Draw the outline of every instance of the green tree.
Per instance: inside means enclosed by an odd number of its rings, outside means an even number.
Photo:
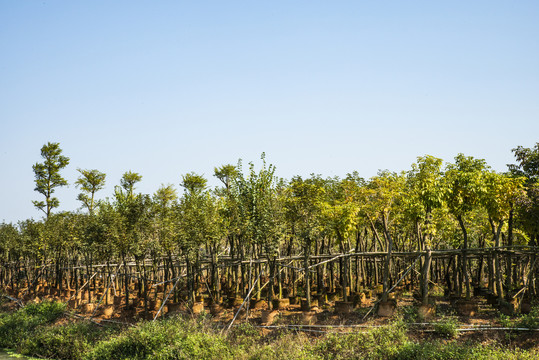
[[[198,267],[200,249],[207,239],[213,237],[215,229],[213,219],[209,216],[208,212],[214,213],[212,206],[212,202],[206,189],[207,180],[203,176],[192,173],[188,173],[182,177],[181,185],[185,190],[178,207],[180,224],[178,237],[179,243],[178,245],[185,259],[187,267],[187,276],[190,300],[194,303],[196,294],[196,287],[195,280]]]
[[[527,148],[520,146],[516,148],[512,149],[518,164],[512,164],[508,165],[510,171],[520,176],[525,176],[529,182],[534,183],[539,181],[539,142],[532,148]]]
[[[276,168],[272,165],[267,165],[265,159],[265,153],[260,156],[263,164],[261,169],[257,172],[253,163],[250,163],[249,172],[247,176],[243,175],[240,167],[239,174],[236,178],[235,183],[238,192],[239,208],[245,227],[246,238],[250,238],[253,254],[258,257],[265,255],[269,263],[269,273],[270,281],[274,281],[276,260],[279,252],[279,244],[282,237],[282,210],[279,202],[277,198],[277,179],[274,175]],[[268,296],[272,298],[273,286],[269,286]],[[257,298],[260,298],[260,292],[257,287]]]
[[[11,223],[7,224],[3,221],[0,225],[0,261],[3,265],[7,265],[12,261],[17,260],[20,253],[20,248],[23,244],[23,240],[18,228]],[[8,277],[9,271],[8,266],[3,266],[0,269],[0,279],[4,280],[1,285],[7,285],[4,279],[12,278],[10,279],[11,285],[13,288],[13,276]]]
[[[104,188],[105,182],[106,174],[99,171],[95,169],[91,170],[78,169],[78,172],[81,174],[75,183],[77,187],[84,191],[78,195],[77,199],[82,202],[84,206],[88,209],[90,215],[93,215],[94,211],[95,203],[94,197],[96,192]]]
[[[486,191],[483,194],[482,202],[487,212],[492,231],[493,242],[497,252],[501,245],[500,241],[503,224],[509,219],[515,200],[521,196],[524,181],[524,177],[514,177],[494,172],[487,172],[485,176]],[[500,256],[496,252],[495,260],[496,291],[499,298],[503,299],[503,291],[501,271]]]
[[[326,195],[323,204],[323,222],[329,233],[335,237],[341,253],[351,250],[350,237],[357,232],[359,205],[354,196],[358,193],[357,186],[357,181],[349,179],[342,180],[336,178],[325,180]],[[348,301],[348,293],[347,288],[351,285],[349,279],[351,280],[349,263],[351,258],[346,257],[340,260],[343,266],[342,277],[342,288],[344,301]]]
[[[54,259],[55,275],[55,284],[58,289],[62,290],[64,285],[68,285],[69,282],[66,276],[70,273],[66,270],[69,265],[69,260],[72,255],[79,246],[80,236],[78,223],[80,222],[79,217],[84,217],[85,215],[68,212],[58,212],[48,217],[44,223],[42,235],[42,241],[47,246],[49,254]]]
[[[229,164],[216,168],[218,167],[214,168],[214,176],[215,176],[222,182],[225,187],[226,190],[229,191],[232,184],[232,182],[238,175],[238,169],[233,165]]]
[[[524,176],[526,179],[526,194],[521,196],[516,202],[516,208],[518,215],[518,221],[519,225],[528,235],[530,239],[530,244],[537,245],[539,237],[539,143],[536,143],[534,148],[527,148],[520,146],[512,150],[517,160],[517,164],[512,164],[508,165],[510,172],[518,176]]]
[[[245,234],[246,222],[244,218],[240,216],[240,203],[239,188],[238,184],[242,184],[237,179],[240,174],[239,170],[241,167],[241,160],[237,167],[233,165],[225,165],[214,168],[214,176],[218,178],[224,186],[215,190],[215,194],[221,198],[219,210],[225,237],[228,242],[230,255],[232,259],[240,258],[240,262],[233,266],[233,271],[228,278],[228,286],[230,290],[234,289],[234,296],[238,295],[240,283],[238,279],[240,275],[241,263],[244,255],[242,238]]]
[[[432,245],[432,239],[435,234],[436,229],[432,218],[433,210],[440,208],[443,204],[443,199],[445,190],[443,184],[442,159],[428,155],[417,158],[417,163],[412,164],[412,168],[408,173],[407,181],[409,194],[406,200],[417,211],[415,215],[417,234],[419,245],[419,250],[426,249],[427,253],[423,262],[421,289],[423,305],[428,305],[428,289],[431,259],[430,254],[430,249]]]
[[[176,189],[174,189],[173,185],[169,184],[170,185],[162,185],[156,192],[153,197],[155,202],[159,205],[159,210],[164,210],[168,209],[177,198],[177,193]]]
[[[170,280],[169,275],[172,275],[172,279],[176,277],[176,270],[173,264],[173,260],[172,256],[175,251],[175,247],[178,230],[178,225],[179,221],[176,217],[177,214],[174,210],[178,196],[175,188],[170,185],[163,185],[157,190],[153,196],[153,224],[159,248],[168,258],[167,269],[169,270],[165,270],[165,281]],[[168,281],[164,286],[168,286]]]
[[[142,180],[142,176],[140,174],[130,171],[128,171],[123,174],[121,179],[120,182],[121,186],[126,192],[128,197],[133,197],[134,185]]]
[[[129,297],[127,265],[127,257],[130,255],[134,256],[138,264],[145,254],[148,233],[153,229],[149,224],[149,215],[151,207],[151,198],[147,195],[133,193],[137,182],[141,181],[142,177],[140,174],[129,171],[123,174],[120,182],[121,186],[115,186],[115,200],[114,207],[119,216],[121,225],[119,232],[117,247],[123,263],[125,282],[125,294],[126,304],[129,304]],[[146,291],[146,286],[143,290]]]
[[[375,207],[379,219],[381,220],[383,232],[386,243],[387,254],[384,266],[383,279],[383,288],[382,301],[387,301],[389,289],[389,277],[392,266],[392,259],[391,259],[394,243],[390,230],[391,218],[392,213],[397,211],[403,195],[404,191],[405,180],[404,175],[381,170],[378,175],[370,179],[367,185],[369,195],[369,199]]]
[[[462,270],[463,280],[460,285],[464,282],[466,289],[466,299],[470,299],[471,293],[469,276],[468,271],[467,251],[468,247],[468,233],[466,225],[466,217],[469,213],[480,205],[482,195],[486,190],[486,186],[484,180],[484,176],[489,167],[483,159],[476,159],[470,156],[465,156],[459,153],[455,158],[455,164],[448,164],[446,168],[445,177],[447,190],[445,199],[451,213],[457,220],[461,229],[463,237],[462,250]],[[463,290],[459,285],[459,294]]]
[[[45,213],[47,218],[51,215],[51,210],[59,206],[59,201],[57,198],[52,196],[56,188],[68,185],[67,181],[60,175],[60,170],[66,167],[69,163],[69,158],[62,155],[62,149],[60,148],[59,143],[53,143],[49,142],[41,148],[41,156],[44,160],[43,163],[37,163],[32,167],[35,175],[35,180],[36,186],[34,190],[41,194],[45,197],[45,201],[33,201],[34,206]]]
[[[296,176],[291,181],[287,189],[287,194],[285,202],[286,215],[289,222],[291,223],[293,235],[299,239],[303,250],[303,254],[305,285],[305,291],[307,306],[311,307],[310,275],[309,267],[311,252],[311,248],[314,241],[322,231],[322,210],[324,206],[323,199],[325,192],[322,179],[314,176],[309,179],[303,180],[300,176]]]

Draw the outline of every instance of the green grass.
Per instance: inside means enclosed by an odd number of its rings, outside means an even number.
[[[333,359],[338,360],[343,359],[387,359],[397,354],[400,348],[406,343],[407,339],[405,332],[405,327],[400,323],[383,327],[364,332],[357,332],[346,334],[329,334],[319,341],[313,348],[313,353],[323,359]]]
[[[536,359],[539,355],[538,351],[525,351],[517,349],[504,349],[492,346],[486,347],[474,344],[459,344],[455,342],[446,343],[436,342],[425,342],[419,343],[413,342],[409,342],[400,348],[398,353],[393,356],[392,359],[399,360],[424,360],[428,359],[439,360],[494,360],[531,359]]]
[[[452,339],[458,336],[457,328],[458,330],[458,324],[456,320],[451,318],[442,318],[442,320],[434,324],[434,330],[435,334],[447,339]]]
[[[26,355],[30,355],[56,359],[66,359],[79,360],[84,358],[86,353],[90,351],[94,345],[103,340],[118,333],[118,328],[112,327],[102,328],[89,321],[82,321],[71,323],[61,326],[49,326],[43,329],[34,336],[26,338],[20,345],[21,352]]]
[[[56,303],[43,303],[27,306],[13,313],[0,313],[0,346],[15,349],[20,353],[42,358],[86,360],[111,359],[217,359],[221,360],[236,359],[242,360],[271,359],[316,360],[367,359],[503,359],[539,359],[539,349],[531,350],[508,349],[496,344],[485,346],[475,343],[465,343],[453,339],[455,324],[450,320],[441,322],[436,330],[437,335],[451,340],[412,341],[407,334],[406,322],[401,320],[389,325],[371,330],[313,336],[284,331],[276,331],[264,336],[254,325],[246,323],[233,327],[230,332],[224,333],[205,316],[196,319],[176,317],[154,322],[142,322],[130,328],[100,327],[88,321],[69,322],[60,326],[54,322],[64,314],[64,305]],[[514,324],[534,323],[536,315],[512,319]]]
[[[173,318],[166,320],[151,322],[144,322],[135,327],[127,329],[118,335],[95,345],[87,354],[86,359],[160,359],[220,359],[225,360],[234,358],[226,338],[199,323],[187,321],[180,318]]]
[[[30,304],[19,310],[13,313],[4,313],[0,314],[0,348],[7,348],[18,349],[20,345],[26,338],[33,337],[41,327],[51,323],[63,315],[66,306],[60,303],[49,302],[45,302],[40,304]]]
[[[499,320],[502,326],[507,327],[523,328],[534,329],[539,329],[539,306],[534,306],[531,310],[529,314],[522,314],[514,316],[510,316],[502,314],[499,315]]]

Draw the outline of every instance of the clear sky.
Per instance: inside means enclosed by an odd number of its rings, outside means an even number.
[[[72,162],[62,173],[71,185],[77,178],[76,168],[97,169],[107,174],[107,186],[97,197],[110,197],[123,172],[131,169],[144,177],[137,190],[151,194],[163,183],[178,186],[182,174],[193,171],[212,179],[213,167],[241,160],[258,164],[261,152],[277,169],[277,175],[288,179],[295,175],[343,176],[355,170],[368,179],[380,169],[408,170],[418,156],[430,154],[451,162],[458,152],[485,159],[492,168],[502,172],[513,159],[511,149],[519,145],[531,147],[539,140],[539,1],[221,1],[64,1],[0,0],[0,221],[12,222],[42,215],[30,201],[43,199],[34,189],[32,165],[40,160],[40,147],[48,141],[58,142]],[[72,185],[56,192],[61,204],[60,210],[77,210],[77,189]]]

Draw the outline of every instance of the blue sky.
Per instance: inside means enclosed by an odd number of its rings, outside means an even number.
[[[368,179],[380,169],[408,170],[417,157],[428,153],[450,162],[458,152],[484,159],[494,169],[502,172],[513,159],[511,149],[519,145],[532,147],[539,139],[539,2],[535,1],[60,1],[22,1],[0,0],[0,181],[0,222],[42,217],[30,202],[41,198],[34,189],[32,165],[40,160],[40,147],[48,141],[59,142],[72,163],[62,173],[72,185],[77,178],[76,168],[96,169],[107,173],[107,187],[97,197],[110,196],[122,173],[130,169],[144,176],[138,190],[152,194],[162,183],[178,185],[182,174],[193,171],[205,175],[214,186],[213,168],[222,164],[254,161],[257,165],[262,151],[281,177],[316,173],[325,176],[343,176],[355,170]],[[63,211],[78,209],[75,186],[56,191]]]

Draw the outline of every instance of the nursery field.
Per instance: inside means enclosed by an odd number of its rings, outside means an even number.
[[[485,304],[479,302],[479,311],[474,317],[463,317],[454,313],[448,303],[440,302],[441,315],[427,323],[418,322],[416,310],[408,304],[408,295],[403,294],[403,302],[392,319],[376,317],[363,318],[365,311],[358,309],[347,315],[335,314],[331,308],[316,310],[315,321],[310,317],[308,325],[294,306],[283,309],[269,322],[259,310],[253,310],[251,318],[241,319],[228,329],[230,315],[225,312],[218,316],[203,312],[197,316],[181,310],[156,321],[142,321],[128,324],[122,315],[112,317],[115,321],[108,321],[102,316],[84,318],[68,310],[64,304],[47,302],[31,304],[19,309],[10,302],[3,301],[0,316],[0,346],[12,349],[19,353],[38,358],[69,359],[271,359],[279,357],[290,359],[531,359],[539,357],[538,332],[531,330],[538,327],[537,309],[527,316],[498,316]]]
[[[297,177],[287,180],[275,177],[275,167],[262,160],[261,170],[250,164],[246,172],[240,163],[214,168],[222,186],[209,190],[205,177],[191,173],[182,176],[183,195],[179,196],[172,185],[163,186],[152,195],[135,192],[142,175],[129,171],[124,174],[112,199],[97,200],[95,194],[104,187],[105,175],[96,170],[79,170],[79,198],[85,211],[53,213],[60,200],[52,196],[55,187],[67,184],[58,172],[69,163],[56,142],[42,147],[43,163],[34,165],[37,192],[46,198],[33,204],[45,214],[43,219],[0,224],[0,289],[7,312],[2,316],[3,346],[19,349],[23,353],[55,358],[70,358],[58,353],[42,353],[37,350],[72,338],[92,350],[69,353],[71,357],[106,358],[141,348],[141,355],[127,355],[123,358],[190,358],[181,354],[187,345],[200,352],[203,343],[211,343],[216,352],[201,357],[260,358],[274,358],[290,344],[295,358],[366,358],[420,358],[429,350],[433,358],[460,358],[503,357],[510,350],[525,358],[537,352],[539,273],[539,184],[539,146],[513,149],[517,162],[505,173],[492,172],[484,160],[458,154],[454,163],[443,164],[443,160],[430,156],[419,157],[409,171],[398,173],[383,171],[366,181],[355,172],[343,178]],[[41,327],[43,339],[31,335]],[[167,339],[178,327],[183,330]]]

